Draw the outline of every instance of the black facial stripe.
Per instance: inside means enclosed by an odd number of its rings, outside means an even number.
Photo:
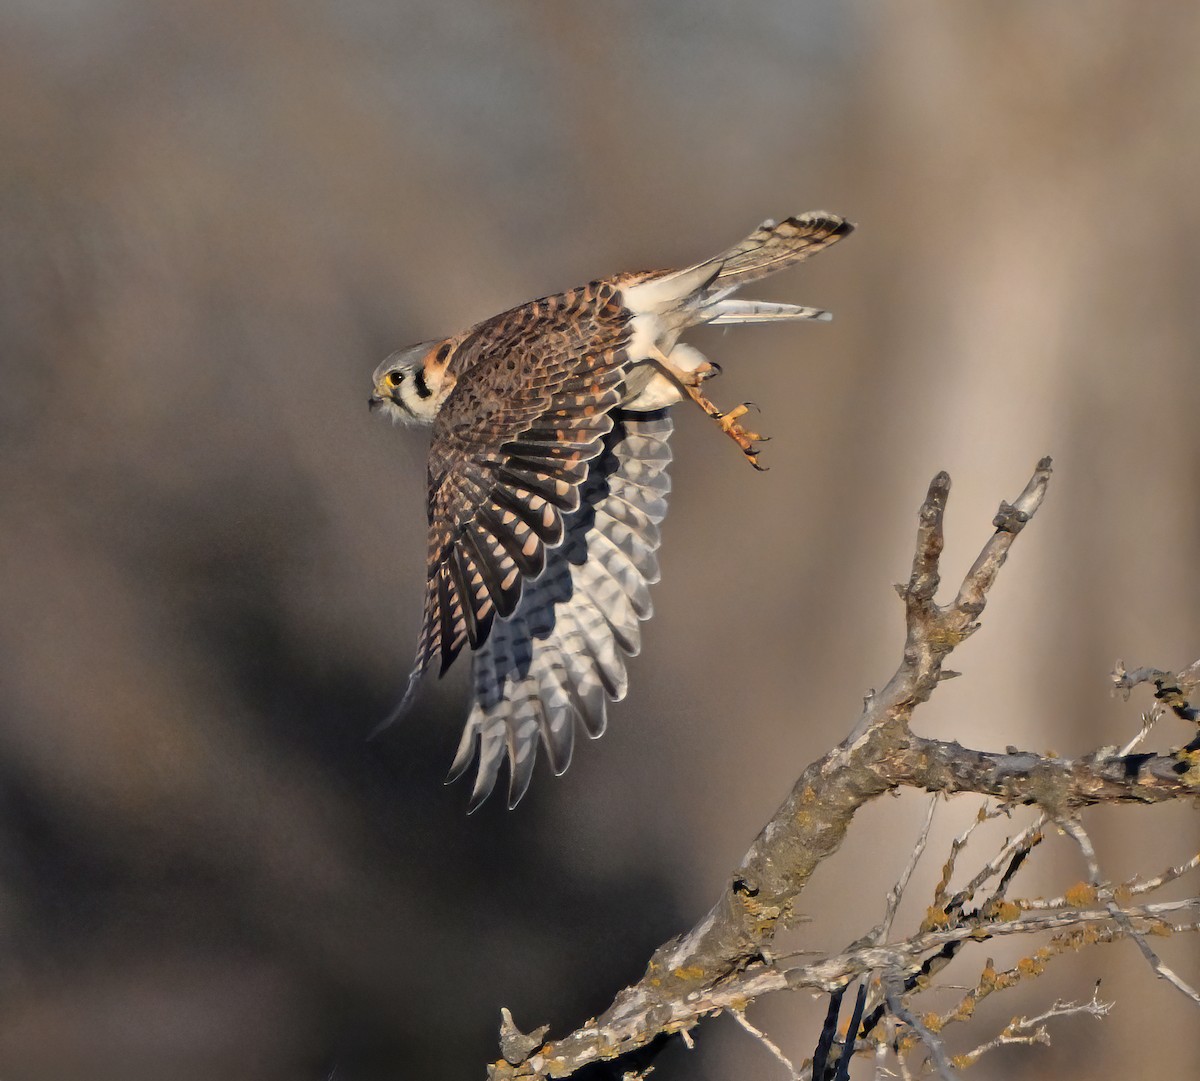
[[[423,368],[417,367],[414,372],[413,379],[418,395],[421,399],[425,399],[431,396],[432,392],[427,384],[425,373]]]

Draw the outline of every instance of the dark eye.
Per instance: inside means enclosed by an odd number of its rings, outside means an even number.
[[[402,371],[392,371],[387,374],[386,379],[389,385],[393,387],[397,387],[402,383],[404,376]]]

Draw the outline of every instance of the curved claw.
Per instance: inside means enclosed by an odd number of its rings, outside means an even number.
[[[758,465],[757,458],[757,444],[768,440],[759,433],[747,430],[738,422],[739,418],[745,415],[751,407],[758,409],[755,403],[745,402],[717,418],[722,430],[734,440],[757,471],[766,471],[765,467]]]

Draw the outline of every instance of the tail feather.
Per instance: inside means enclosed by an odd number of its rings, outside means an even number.
[[[853,231],[854,225],[838,215],[820,211],[813,211],[778,222],[769,219],[742,241],[708,262],[720,268],[712,284],[713,288],[736,288],[790,267],[836,242]]]
[[[626,305],[635,313],[653,315],[663,331],[656,344],[667,351],[677,335],[688,326],[706,322],[726,323],[829,318],[820,309],[728,299],[742,286],[798,264],[852,232],[855,225],[838,215],[816,210],[777,222],[769,219],[738,244],[705,261],[674,271],[643,275],[623,287]]]
[[[738,300],[722,299],[705,309],[714,313],[706,321],[712,324],[750,323],[798,320],[810,320],[829,321],[832,317],[831,313],[823,309],[798,305],[749,300]]]

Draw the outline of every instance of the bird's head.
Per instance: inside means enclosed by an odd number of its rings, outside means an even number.
[[[394,353],[385,359],[374,372],[372,393],[368,403],[371,409],[382,408],[385,414],[395,421],[407,424],[432,422],[456,380],[446,372],[453,344],[449,341],[420,343]]]

